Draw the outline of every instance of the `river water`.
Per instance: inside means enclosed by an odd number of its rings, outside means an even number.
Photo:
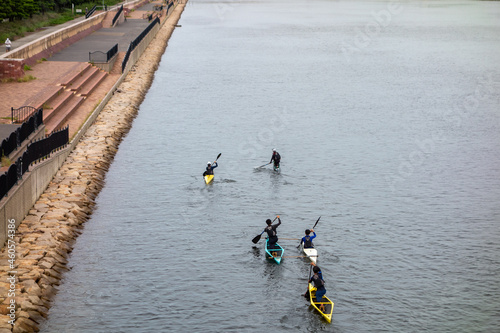
[[[500,66],[500,2],[487,1],[415,1],[411,2],[284,0],[280,1],[191,1],[187,6],[165,52],[151,88],[108,173],[93,214],[76,243],[70,258],[71,271],[66,273],[42,332],[492,332],[500,330]],[[329,296],[335,303],[332,324],[324,323],[303,298],[311,265],[304,258],[285,258],[280,266],[265,260],[262,241],[255,246],[251,241],[277,213],[283,219],[278,231],[286,255],[297,256],[297,239],[321,216],[315,241]],[[202,177],[206,162],[213,159],[222,152],[213,185],[205,186]],[[268,167],[254,169],[270,160],[273,146],[283,155],[280,175]]]

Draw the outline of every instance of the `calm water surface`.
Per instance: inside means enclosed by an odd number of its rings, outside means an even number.
[[[163,57],[152,86],[106,177],[106,184],[69,260],[72,268],[64,278],[43,332],[452,332],[494,332],[500,330],[500,68],[500,3],[487,1],[424,1],[402,2],[389,7],[388,1],[275,1],[190,1]],[[316,245],[327,285],[327,294],[335,303],[333,324],[325,324],[303,299],[310,264],[302,258],[285,258],[280,267],[266,261],[261,243],[254,247],[251,240],[276,213],[284,220],[278,231],[281,238],[299,238],[321,214]],[[201,175],[207,161],[213,159],[222,151],[213,186],[205,186]],[[269,161],[273,146],[282,154],[282,173],[253,168]],[[287,255],[297,256],[296,240],[281,239]]]

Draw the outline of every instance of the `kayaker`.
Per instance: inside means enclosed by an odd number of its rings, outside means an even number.
[[[321,269],[312,262],[314,275],[310,278],[309,283],[313,283],[317,290],[316,291],[316,302],[321,302],[322,298],[326,293],[325,282],[322,275]],[[325,311],[324,304],[320,304],[320,308],[319,306],[320,311],[324,312]]]
[[[275,168],[279,168],[280,164],[281,157],[279,153],[277,152],[275,148],[273,148],[273,152],[270,163],[274,161],[274,166]]]
[[[276,230],[277,228],[281,223],[280,217],[278,216],[277,215],[278,221],[279,222],[273,225],[271,220],[269,219],[266,220],[267,226],[264,230],[267,232],[268,238],[268,249],[272,249],[275,248],[275,244],[278,242],[278,238]]]
[[[305,231],[305,235],[301,240],[300,244],[304,244],[303,247],[306,248],[314,248],[312,241],[315,237],[316,239],[316,235],[313,229],[306,229]],[[310,236],[311,231],[313,234],[313,236]]]
[[[206,163],[208,164],[207,165],[206,170],[203,174],[203,176],[209,175],[213,175],[213,169],[217,167],[218,166],[217,162],[214,162],[213,166],[212,163],[210,161]]]

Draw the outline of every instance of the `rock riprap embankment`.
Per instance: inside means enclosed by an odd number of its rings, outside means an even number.
[[[180,3],[122,83],[109,102],[69,156],[45,191],[16,230],[13,238],[15,249],[15,258],[9,257],[9,247],[7,243],[0,254],[0,333],[9,332],[37,332],[39,324],[47,317],[51,301],[56,292],[62,276],[67,269],[68,255],[71,251],[76,238],[82,231],[83,223],[90,217],[95,198],[104,184],[106,172],[115,155],[121,140],[128,131],[146,92],[150,87],[154,74],[169,38],[184,8],[184,4]],[[15,317],[14,326],[9,322]]]

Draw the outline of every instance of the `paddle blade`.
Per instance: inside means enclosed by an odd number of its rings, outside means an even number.
[[[221,154],[220,152],[215,160],[216,162],[218,159],[221,155]]]
[[[261,234],[258,235],[252,239],[252,241],[255,245],[258,241],[259,243],[260,237],[261,239]]]
[[[316,222],[312,229],[314,229],[318,223],[321,217],[321,215]]]

